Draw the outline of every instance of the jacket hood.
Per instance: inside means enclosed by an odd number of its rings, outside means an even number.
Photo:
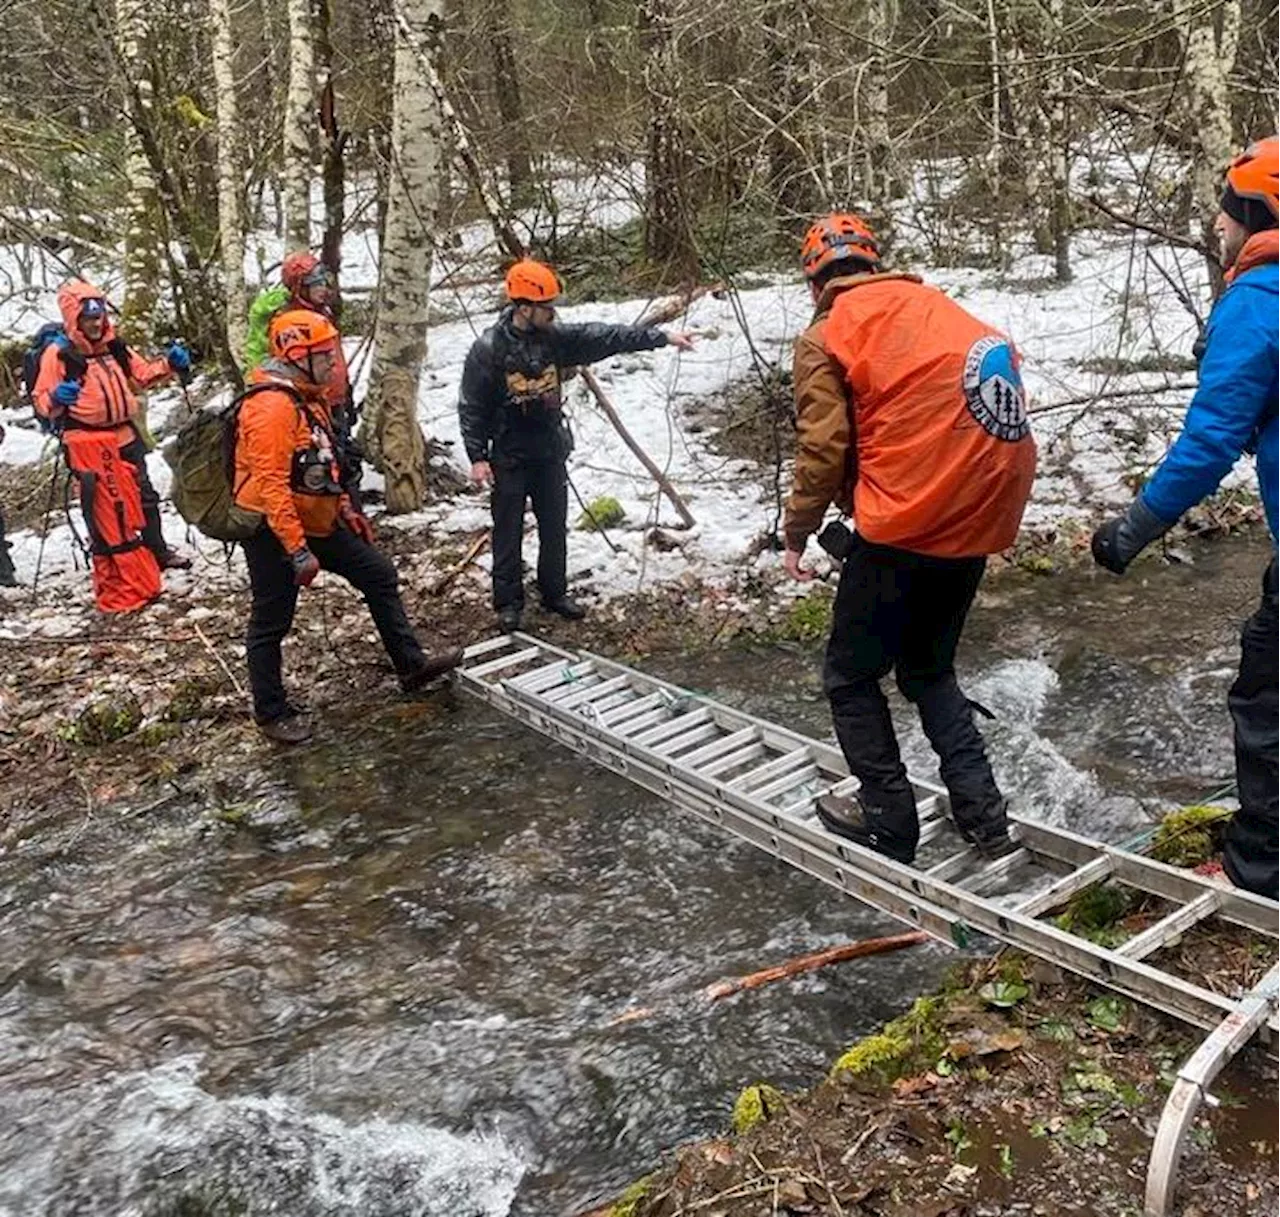
[[[105,292],[84,280],[71,280],[58,290],[56,298],[67,335],[78,349],[86,353],[96,353],[102,351],[116,336],[109,310],[106,315],[102,337],[94,344],[80,330],[80,313],[86,301],[92,299],[106,300]]]
[[[296,369],[278,360],[269,357],[251,371],[244,377],[248,386],[274,385],[294,390],[309,400],[325,403],[324,388],[315,384],[300,375]]]
[[[1257,267],[1280,262],[1280,230],[1270,229],[1256,233],[1248,238],[1237,257],[1235,262],[1225,276],[1227,282],[1232,282],[1239,276]]]
[[[905,272],[882,272],[860,273],[836,277],[828,282],[824,287],[815,306],[815,317],[823,315],[829,311],[837,296],[850,289],[868,283],[895,280],[904,280],[917,283],[923,282],[920,276]]]

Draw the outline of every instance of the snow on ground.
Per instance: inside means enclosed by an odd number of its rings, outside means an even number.
[[[1083,405],[1033,416],[1042,460],[1026,526],[1046,531],[1070,521],[1086,522],[1129,500],[1132,475],[1157,462],[1176,433],[1194,376],[1175,361],[1189,354],[1197,328],[1172,285],[1205,308],[1208,296],[1204,263],[1186,251],[1114,234],[1081,232],[1073,244],[1074,283],[1053,285],[1049,259],[1026,253],[1003,274],[973,269],[910,267],[1018,342],[1033,410],[1080,398]],[[776,568],[777,554],[757,551],[758,538],[775,524],[771,469],[714,453],[705,433],[687,428],[686,407],[756,375],[757,363],[789,365],[791,342],[809,320],[811,306],[800,278],[770,277],[723,299],[704,297],[670,327],[696,330],[700,337],[692,353],[667,349],[606,360],[595,371],[628,428],[684,495],[697,522],[687,533],[578,379],[567,386],[566,401],[577,444],[569,464],[573,484],[586,502],[608,495],[622,503],[627,519],[605,537],[571,528],[568,566],[580,589],[603,599],[678,580],[727,585],[745,567]],[[445,444],[459,470],[468,467],[458,431],[456,396],[466,352],[500,307],[491,238],[484,224],[472,224],[442,262],[446,283],[434,296],[434,304],[456,319],[431,327],[418,413],[427,435]],[[557,222],[567,229],[580,223],[617,224],[634,216],[638,180],[634,169],[566,183]],[[393,523],[437,544],[451,540],[460,557],[470,533],[488,524],[487,497],[476,491],[445,500]],[[42,587],[67,578],[79,580],[88,603],[88,578],[74,572],[77,543],[64,522],[52,529],[43,547],[30,529],[11,537],[20,579],[29,584],[40,562]],[[25,333],[50,312],[59,269],[38,259],[26,291],[13,291],[0,307],[0,330]],[[198,578],[243,581],[238,558],[227,568],[221,546],[189,535],[184,522],[167,508],[166,531],[173,543],[199,544]],[[24,410],[0,411],[9,433],[0,461],[20,466],[37,461],[46,444]],[[634,322],[651,302],[638,300],[563,308],[562,321]],[[349,282],[373,281],[377,257],[367,230],[356,230],[343,248]],[[180,398],[174,390],[152,394],[148,410],[153,429],[161,430]],[[15,250],[0,250],[0,276],[15,282],[33,268],[17,264]],[[152,479],[163,494],[169,486],[169,470],[158,451],[148,458]],[[261,266],[279,258],[278,243],[263,237],[250,257]],[[656,525],[679,544],[664,553],[645,541]],[[1105,398],[1083,408],[1090,395],[1138,391],[1156,394],[1146,399]],[[360,398],[370,369],[366,358],[355,363]],[[446,280],[464,265],[470,286],[458,289]],[[536,536],[526,537],[525,562],[536,562]],[[1232,481],[1251,483],[1249,464],[1243,461]],[[546,222],[534,208],[522,217],[532,227]],[[487,555],[468,578],[487,579]],[[570,524],[582,511],[570,495]],[[369,205],[357,189],[350,208]]]

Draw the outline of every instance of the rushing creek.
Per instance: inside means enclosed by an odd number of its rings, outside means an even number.
[[[939,945],[861,961],[708,1005],[705,985],[837,942],[894,931],[896,924],[704,825],[454,692],[416,706],[396,707],[283,759],[271,774],[227,774],[222,807],[187,807],[91,826],[57,858],[35,837],[0,859],[0,1217],[273,1213],[299,1217],[557,1217],[597,1205],[681,1141],[723,1130],[736,1092],[759,1077],[791,1089],[812,1084],[840,1050],[936,983],[956,956]],[[985,726],[997,772],[1020,812],[1121,841],[1168,804],[1201,798],[1230,782],[1231,754],[1225,702],[1240,621],[1252,608],[1267,543],[1255,537],[1196,548],[1194,565],[1144,568],[1125,581],[1088,573],[989,581],[960,657],[967,690],[999,716]],[[759,646],[649,660],[646,669],[764,717],[825,737],[829,728],[815,649]],[[935,773],[919,730],[896,702],[909,765]]]

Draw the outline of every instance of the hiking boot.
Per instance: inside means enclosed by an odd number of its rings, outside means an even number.
[[[886,832],[883,823],[885,813],[876,808],[866,806],[855,796],[841,796],[826,794],[817,799],[816,810],[820,821],[831,832],[869,848],[895,861],[908,865],[913,865],[915,854],[914,845],[893,834]]]
[[[516,632],[521,628],[522,610],[515,606],[507,606],[497,610],[497,620],[499,628],[506,633]]]
[[[544,603],[543,607],[545,611],[555,614],[567,620],[575,621],[583,619],[586,615],[586,610],[574,600],[566,596],[553,601]]]
[[[162,570],[186,570],[192,567],[192,558],[176,550],[170,549],[159,562]]]
[[[957,820],[957,827],[962,838],[979,852],[983,858],[991,860],[1010,855],[1022,847],[1008,835],[1007,801],[1002,798],[997,802],[988,806],[972,823],[962,824]]]
[[[276,719],[258,723],[259,730],[266,737],[274,742],[291,745],[301,744],[311,739],[312,731],[309,723],[302,715],[289,713]]]
[[[407,693],[416,692],[434,680],[455,668],[463,661],[463,648],[454,648],[447,651],[425,656],[424,663],[416,670],[400,678],[400,684],[403,691]]]

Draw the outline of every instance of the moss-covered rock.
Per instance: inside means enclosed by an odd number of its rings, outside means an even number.
[[[88,746],[99,746],[117,741],[136,731],[143,719],[142,709],[136,696],[130,691],[94,700],[82,709],[73,722],[69,723],[64,732],[65,737],[72,742]]]
[[[888,1082],[927,1067],[937,1059],[945,1046],[938,1019],[946,999],[922,997],[916,1000],[910,1010],[885,1025],[879,1033],[867,1037],[851,1047],[832,1065],[831,1076],[835,1079],[868,1075],[879,1081]]]
[[[793,601],[777,631],[777,635],[786,640],[808,643],[820,641],[828,636],[831,628],[834,602],[834,595],[826,588],[815,588],[806,595]]]
[[[619,526],[626,520],[626,511],[616,498],[609,496],[601,496],[592,501],[578,518],[577,528],[582,531],[595,531]]]
[[[1164,817],[1157,829],[1150,849],[1151,856],[1166,864],[1183,867],[1194,867],[1212,858],[1221,851],[1223,834],[1232,813],[1226,808],[1202,805],[1192,805],[1170,813]]]
[[[747,1132],[769,1119],[773,1115],[783,1109],[784,1097],[780,1091],[766,1083],[756,1083],[744,1089],[735,1102],[732,1115],[732,1125],[735,1131],[740,1134]]]
[[[162,718],[168,722],[175,723],[187,722],[202,716],[208,699],[216,690],[216,683],[209,678],[197,676],[180,680],[174,687],[174,691],[162,714]]]

